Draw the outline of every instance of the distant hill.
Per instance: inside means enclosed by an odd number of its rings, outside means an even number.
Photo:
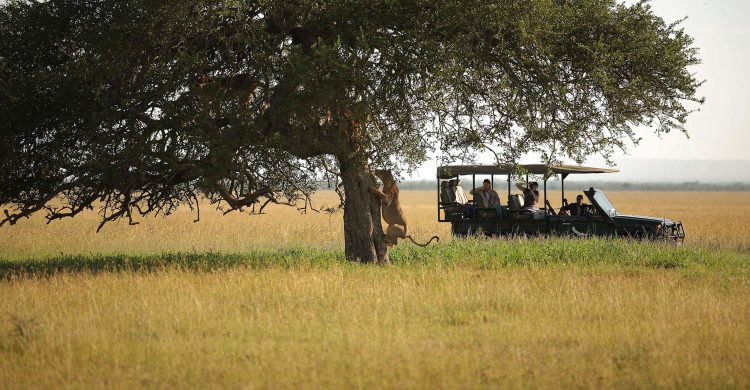
[[[750,160],[729,160],[725,161],[713,160],[669,160],[647,159],[623,159],[615,162],[620,172],[606,175],[606,180],[603,175],[596,177],[597,180],[617,182],[660,183],[691,183],[695,182],[702,183],[750,183]]]
[[[566,188],[584,189],[592,186],[606,190],[627,191],[750,191],[750,160],[723,161],[637,159],[623,159],[617,161],[618,165],[613,167],[621,171],[616,173],[571,176],[566,182]],[[436,190],[435,167],[434,161],[429,161],[419,169],[414,177],[398,183],[401,190]],[[506,184],[503,177],[495,177],[495,188],[505,188]],[[560,181],[549,181],[548,188],[554,190],[560,188]],[[471,187],[470,178],[462,177],[462,185],[467,190]],[[477,176],[477,187],[485,177]],[[589,166],[605,166],[597,163],[588,163]],[[321,188],[327,188],[326,184],[321,183]]]
[[[702,190],[712,188],[726,189],[733,188],[740,188],[746,185],[750,185],[750,160],[671,160],[624,158],[617,158],[615,168],[620,172],[614,173],[579,176],[570,176],[569,181],[576,181],[592,183],[611,183],[617,187],[618,183],[620,187],[637,189],[646,188],[694,188]],[[436,166],[435,161],[428,161],[413,176],[406,178],[412,180],[425,180],[430,183],[435,176]],[[592,161],[583,165],[605,167],[605,164],[600,161]],[[533,163],[533,161],[524,161],[524,163]]]

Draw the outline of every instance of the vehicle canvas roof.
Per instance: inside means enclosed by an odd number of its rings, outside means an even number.
[[[606,173],[614,173],[620,171],[616,169],[591,167],[572,165],[525,164],[527,165],[454,165],[440,166],[437,170],[437,175],[439,179],[449,179],[456,176],[467,175],[508,175],[516,172],[518,167],[522,168],[530,174],[545,175],[549,173],[558,174],[583,174]]]

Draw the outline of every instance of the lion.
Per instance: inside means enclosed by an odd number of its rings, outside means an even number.
[[[240,73],[233,76],[223,77],[212,77],[207,75],[203,75],[198,78],[195,85],[198,95],[208,101],[217,97],[217,95],[225,94],[227,96],[238,98],[241,109],[247,109],[254,99],[253,95],[258,85],[257,81],[249,75],[244,73]]]
[[[391,172],[388,170],[377,170],[373,173],[383,182],[383,187],[382,191],[375,187],[370,187],[370,192],[377,196],[381,202],[382,216],[388,226],[384,235],[384,240],[389,247],[397,244],[399,239],[409,239],[415,244],[422,247],[426,247],[434,240],[439,241],[439,236],[433,236],[426,244],[421,244],[415,241],[409,233],[406,220],[400,205],[399,194],[399,189],[396,184]]]

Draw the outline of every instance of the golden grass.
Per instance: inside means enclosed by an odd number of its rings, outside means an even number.
[[[201,271],[170,267],[150,272],[73,272],[0,281],[0,388],[127,388],[144,387],[167,388],[499,388],[559,387],[632,388],[746,388],[750,386],[750,267],[745,259],[726,265],[690,265],[667,269],[617,263],[566,264],[487,267],[445,263],[402,265],[390,267],[360,266],[338,262],[267,268],[239,267]],[[192,224],[193,215],[184,210],[167,219],[151,218],[134,227],[113,223],[97,235],[95,214],[45,226],[39,217],[0,229],[0,259],[44,258],[59,254],[153,253],[183,251],[237,252],[298,246],[341,250],[341,215],[303,215],[284,207],[264,216],[220,215],[203,210],[203,222]],[[687,225],[688,245],[730,253],[747,251],[750,193],[685,193],[671,194],[622,192],[609,195],[621,211],[681,219]],[[403,192],[404,205],[416,236],[423,237],[436,233],[449,241],[449,225],[436,223],[433,192]],[[333,203],[332,193],[323,193],[318,201]]]
[[[200,223],[192,223],[196,215],[188,210],[181,210],[168,217],[151,217],[140,221],[141,225],[129,226],[122,221],[108,225],[97,235],[98,216],[92,212],[46,225],[41,215],[21,221],[17,225],[0,227],[0,258],[41,258],[66,254],[101,254],[124,253],[144,254],[183,251],[243,252],[261,249],[275,249],[296,246],[326,249],[343,249],[343,222],[340,212],[334,215],[311,213],[304,215],[292,208],[281,206],[270,208],[268,214],[256,216],[234,213],[225,216],[204,204]],[[745,251],[750,251],[750,192],[613,192],[608,194],[620,212],[670,218],[684,221],[688,236],[685,244],[706,246]],[[426,238],[438,234],[444,242],[450,239],[450,224],[437,222],[435,193],[430,191],[403,191],[402,200],[412,231],[417,238]],[[338,198],[331,192],[322,192],[316,196],[316,205],[334,205]],[[554,206],[559,206],[559,193],[550,192],[549,197]],[[567,198],[574,199],[575,192],[567,191]]]
[[[588,272],[576,267],[555,266],[478,272],[466,269],[345,267],[251,271],[240,269],[211,273],[195,273],[176,270],[148,274],[124,273],[93,276],[67,275],[0,285],[0,313],[6,313],[0,324],[0,382],[11,387],[141,387],[181,388],[392,387],[398,388],[595,387],[737,387],[750,387],[750,330],[746,324],[750,311],[748,277],[659,271],[623,272]]]

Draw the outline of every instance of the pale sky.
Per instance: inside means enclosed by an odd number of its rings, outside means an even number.
[[[639,132],[643,138],[641,145],[630,152],[632,157],[677,159],[723,160],[749,159],[747,149],[750,144],[750,106],[748,96],[750,89],[750,26],[750,2],[743,0],[653,0],[651,4],[655,13],[669,22],[688,16],[682,26],[695,40],[695,46],[699,48],[702,63],[694,68],[697,78],[707,80],[698,93],[707,99],[700,112],[692,114],[687,124],[690,140],[679,134],[670,134],[660,140],[646,129]]]

